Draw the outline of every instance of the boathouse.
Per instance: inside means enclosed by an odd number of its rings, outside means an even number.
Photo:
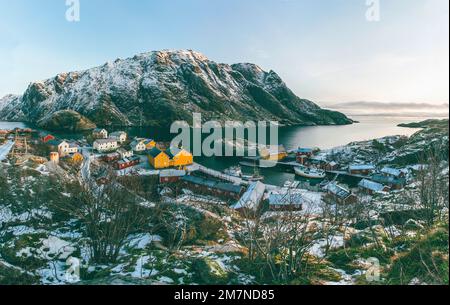
[[[170,169],[168,170],[164,170],[160,171],[159,179],[161,184],[170,183],[174,183],[179,181],[182,177],[186,176],[186,171],[182,170],[178,170]]]
[[[214,180],[207,179],[195,176],[185,176],[180,179],[184,186],[194,191],[194,192],[206,194],[228,199],[238,200],[241,196],[244,190],[242,186],[229,183],[221,182]]]
[[[357,202],[357,197],[348,189],[334,182],[331,182],[324,187],[324,189],[327,193],[327,194],[324,198],[325,201],[331,204],[335,203],[340,204],[353,204]]]
[[[349,168],[349,173],[352,175],[360,175],[367,176],[373,173],[375,170],[376,169],[374,165],[368,164],[359,164],[355,165],[350,165]]]
[[[285,193],[271,193],[268,200],[269,204],[269,210],[274,211],[301,211],[303,208],[303,198],[301,194],[297,192],[287,192]]]
[[[249,185],[247,190],[233,207],[233,208],[243,215],[247,216],[252,215],[254,216],[260,210],[262,201],[266,190],[266,185],[260,182],[255,182]]]
[[[138,165],[141,161],[139,157],[137,156],[133,156],[135,157],[128,158],[121,160],[116,163],[116,167],[118,170],[122,170],[128,168]]]
[[[383,186],[385,185],[367,179],[363,179],[358,185],[361,190],[370,195],[373,195],[377,193],[385,192],[389,192],[390,190],[391,189],[387,186]]]

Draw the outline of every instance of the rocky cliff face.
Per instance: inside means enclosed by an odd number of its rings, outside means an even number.
[[[341,113],[322,109],[311,101],[301,99],[292,92],[274,71],[267,72],[253,64],[239,64],[231,65],[215,63],[199,53],[192,51],[158,51],[137,55],[132,58],[107,63],[102,66],[79,72],[62,73],[51,79],[30,84],[23,96],[7,96],[0,100],[0,120],[18,120],[45,126],[53,126],[54,116],[68,110],[80,114],[80,120],[91,121],[98,125],[106,126],[110,125],[133,126],[143,125],[152,126],[168,126],[175,120],[192,120],[192,112],[200,112],[205,120],[275,120],[286,125],[302,124],[307,125],[350,124],[351,120]]]

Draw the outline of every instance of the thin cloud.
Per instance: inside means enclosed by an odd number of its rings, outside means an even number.
[[[369,108],[374,109],[381,109],[380,108],[387,110],[412,109],[435,109],[444,110],[450,108],[448,103],[437,104],[427,103],[395,103],[373,102],[359,101],[361,102],[355,101],[357,102],[351,102],[339,103],[328,106],[337,109],[352,109],[356,108],[361,109],[365,109]]]
[[[329,104],[327,108],[343,112],[348,115],[359,116],[374,116],[397,117],[449,117],[449,104],[447,103],[438,104],[426,103],[406,103],[378,102],[356,101],[354,102],[349,102],[333,104]]]

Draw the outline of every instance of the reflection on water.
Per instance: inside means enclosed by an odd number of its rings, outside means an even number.
[[[339,126],[325,126],[303,127],[285,127],[280,130],[280,142],[288,149],[295,149],[300,146],[305,147],[317,147],[321,149],[329,149],[348,144],[352,142],[368,140],[379,138],[392,135],[403,135],[410,136],[419,130],[414,129],[398,127],[397,124],[415,122],[423,120],[423,118],[395,118],[373,117],[352,117],[361,123],[351,125]]]
[[[279,131],[279,142],[285,146],[288,150],[300,147],[317,147],[321,149],[329,149],[340,146],[346,145],[352,142],[368,140],[393,135],[403,135],[410,136],[420,129],[415,129],[398,127],[397,124],[421,121],[424,118],[395,118],[373,117],[352,117],[361,123],[351,125],[341,126],[325,126],[303,127],[282,127]],[[297,179],[293,173],[282,172],[278,169],[260,169],[261,174],[265,176],[265,182],[269,184],[282,185],[288,180],[292,180]],[[197,158],[197,161],[203,165],[219,170],[223,170],[238,163],[235,158]],[[244,174],[252,174],[252,168],[243,168]],[[317,184],[313,180],[312,185]]]

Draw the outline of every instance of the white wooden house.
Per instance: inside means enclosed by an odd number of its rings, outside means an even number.
[[[119,153],[121,157],[121,159],[124,159],[133,157],[134,153],[133,150],[131,150],[124,148],[119,148],[117,151],[117,153]]]
[[[110,138],[114,138],[115,139],[120,143],[122,144],[127,141],[127,133],[123,131],[117,131],[119,132],[114,132],[110,134]]]
[[[94,150],[98,151],[99,152],[109,152],[114,151],[119,147],[118,145],[118,141],[115,139],[107,138],[109,139],[100,139],[95,141],[93,145]]]
[[[96,128],[98,129],[94,129],[93,133],[93,137],[96,139],[107,139],[108,137],[108,131],[106,129],[102,129]]]
[[[64,157],[70,154],[73,154],[78,152],[79,151],[79,147],[76,143],[70,142],[63,140],[52,140],[47,143],[51,148],[52,150],[56,152],[57,151],[59,155],[59,157]]]
[[[136,139],[130,144],[133,151],[136,152],[142,152],[146,150],[147,148],[145,143],[145,139]]]

